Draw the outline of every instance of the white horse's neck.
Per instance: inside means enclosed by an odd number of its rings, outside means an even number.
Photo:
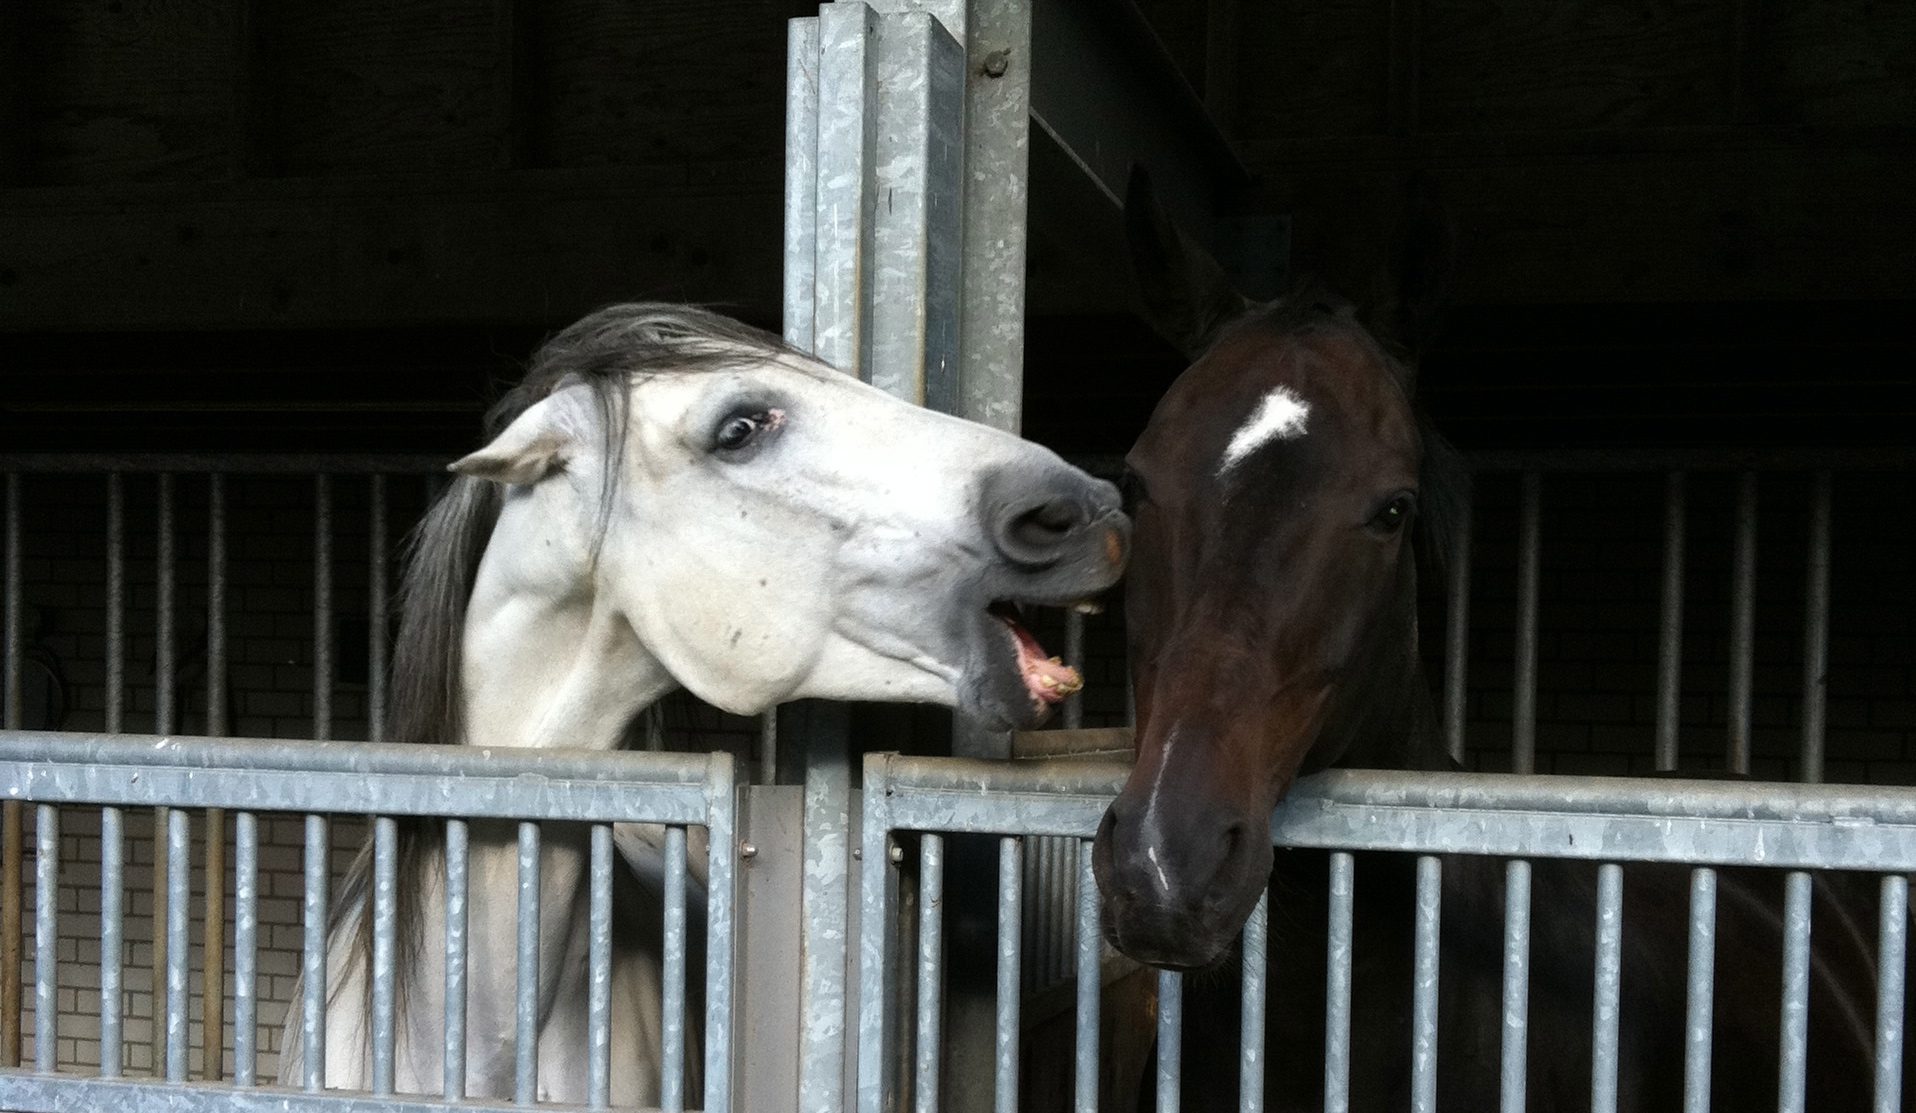
[[[502,510],[478,572],[468,610],[463,649],[463,702],[467,744],[484,746],[614,749],[635,716],[677,686],[668,673],[644,647],[624,616],[603,603],[590,591],[591,536],[553,524],[577,521],[575,515],[545,503],[577,496],[562,483],[514,489]]]

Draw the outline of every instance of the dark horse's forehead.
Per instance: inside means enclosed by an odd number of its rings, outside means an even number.
[[[1169,390],[1128,458],[1133,469],[1147,476],[1220,477],[1282,444],[1327,464],[1366,471],[1397,465],[1413,475],[1420,442],[1401,367],[1355,323],[1339,315],[1325,314],[1303,322],[1260,315],[1234,325]]]

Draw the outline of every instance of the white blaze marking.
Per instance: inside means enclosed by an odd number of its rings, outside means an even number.
[[[1261,400],[1256,410],[1234,433],[1226,447],[1218,471],[1220,475],[1272,440],[1290,439],[1304,435],[1310,406],[1289,388],[1281,385],[1272,388]]]
[[[1147,856],[1156,875],[1160,891],[1169,894],[1168,878],[1161,864],[1158,860],[1157,850],[1155,846],[1148,846],[1146,851]]]

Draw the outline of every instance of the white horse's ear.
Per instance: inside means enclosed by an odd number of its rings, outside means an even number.
[[[449,465],[450,472],[510,485],[531,485],[562,467],[587,435],[592,407],[588,388],[581,386],[560,390],[528,408],[502,431],[489,445]]]

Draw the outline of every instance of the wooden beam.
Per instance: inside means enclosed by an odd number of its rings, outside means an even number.
[[[689,184],[679,172],[548,170],[435,178],[299,179],[10,190],[0,196],[0,330],[86,330],[322,327],[489,323],[549,325],[614,299],[643,297],[720,302],[777,319],[782,188],[777,163],[735,166],[709,180]]]

